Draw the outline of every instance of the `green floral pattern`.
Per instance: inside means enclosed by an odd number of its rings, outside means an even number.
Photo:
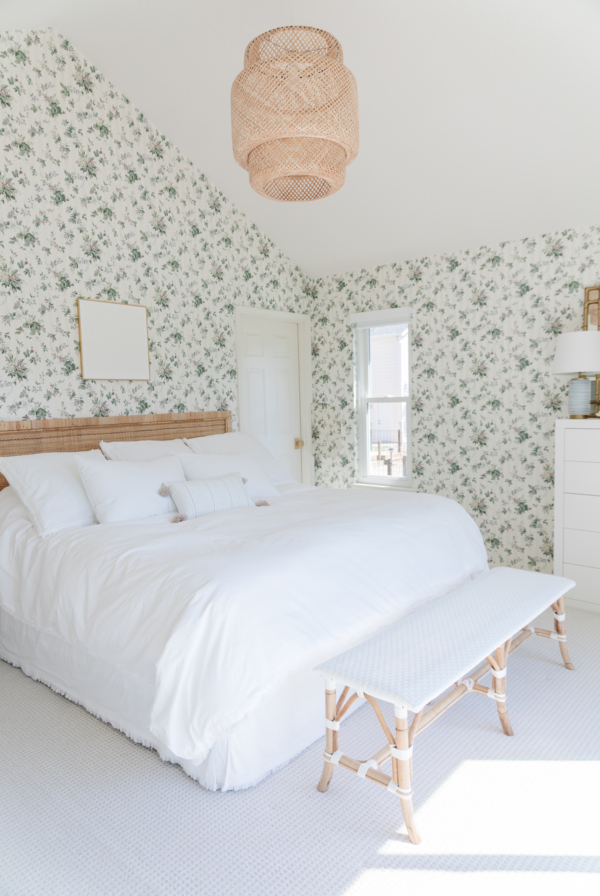
[[[341,433],[341,448],[335,457],[327,447],[316,460],[318,483],[336,487],[348,487],[355,479],[356,461],[352,332],[347,322],[351,312],[406,306],[413,307],[412,406],[413,472],[418,490],[444,495],[460,502],[480,525],[493,563],[548,571],[551,567],[553,534],[554,420],[567,415],[566,382],[550,373],[557,333],[582,328],[583,287],[600,282],[600,226],[576,232],[572,230],[535,239],[506,242],[499,246],[386,266],[319,281],[313,285],[313,389],[316,412],[313,424],[317,447],[321,431],[326,447]]]
[[[308,279],[91,66],[52,30],[0,35],[0,121],[3,155],[0,177],[0,417],[14,419],[225,409],[237,412],[234,312],[237,303],[311,314],[313,331],[313,436],[318,484],[345,489],[355,481],[356,445],[352,332],[348,324],[350,312],[409,305],[413,308],[413,468],[418,490],[444,494],[461,502],[481,527],[493,562],[548,570],[552,553],[554,419],[566,415],[566,384],[549,373],[557,333],[580,328],[583,287],[600,281],[600,226],[507,243],[499,246],[381,267],[315,282]],[[79,296],[148,305],[152,380],[148,383],[80,381],[76,300]]]
[[[0,179],[0,418],[11,419],[226,409],[236,412],[237,395],[234,332],[234,305],[256,305],[279,310],[304,311],[307,300],[299,270],[158,132],[91,66],[52,30],[0,35],[0,121],[3,158]],[[146,383],[80,381],[76,300],[77,296],[148,305],[152,382]]]

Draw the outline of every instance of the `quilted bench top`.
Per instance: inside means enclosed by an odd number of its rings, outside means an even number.
[[[417,711],[474,668],[499,646],[527,625],[575,585],[571,579],[516,569],[498,567],[479,576],[443,597],[434,600],[358,645],[324,662],[315,669],[319,674],[340,684],[358,688],[372,696]]]

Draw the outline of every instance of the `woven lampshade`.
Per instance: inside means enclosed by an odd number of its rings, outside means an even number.
[[[344,185],[346,167],[357,156],[359,143],[358,98],[355,78],[344,65],[342,49],[338,41],[328,32],[313,27],[289,26],[272,30],[260,35],[250,42],[245,51],[244,68],[233,83],[231,101],[233,150],[236,161],[248,171],[252,188],[264,197],[283,202],[311,201],[333,194]]]

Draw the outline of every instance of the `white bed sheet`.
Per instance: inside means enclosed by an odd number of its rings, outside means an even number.
[[[211,789],[247,787],[298,753],[323,732],[321,682],[310,671],[315,664],[343,650],[425,602],[448,592],[488,567],[485,549],[476,524],[458,504],[436,496],[297,488],[265,507],[229,511],[173,525],[169,517],[75,529],[40,540],[10,488],[0,494],[0,604],[2,611],[0,654],[136,739],[156,749]],[[282,710],[293,690],[298,703],[283,719]]]

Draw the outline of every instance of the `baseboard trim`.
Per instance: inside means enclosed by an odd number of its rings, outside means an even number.
[[[566,606],[573,607],[578,609],[582,609],[592,611],[590,612],[600,613],[600,603],[595,603],[583,601],[575,598],[570,598],[566,595],[565,600]]]

